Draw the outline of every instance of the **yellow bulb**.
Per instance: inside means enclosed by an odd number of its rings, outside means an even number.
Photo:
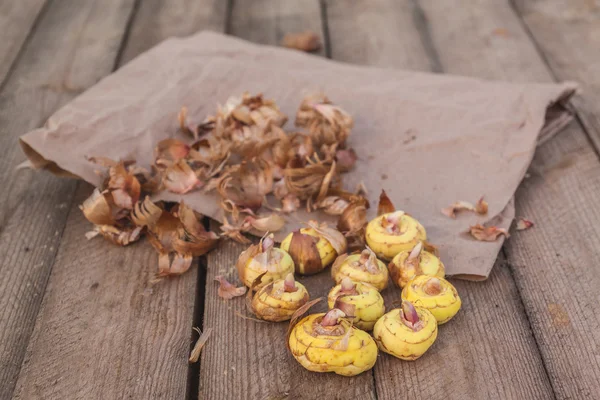
[[[270,257],[268,260],[268,267],[265,263],[265,258],[260,256],[251,257],[247,262],[243,271],[243,275],[241,278],[246,286],[252,287],[252,284],[256,278],[263,273],[265,273],[261,279],[260,284],[255,287],[256,290],[271,282],[279,279],[283,279],[290,273],[294,274],[294,263],[291,257],[286,251],[277,248],[273,248],[269,250],[270,252]]]
[[[389,277],[388,270],[384,263],[376,258],[375,253],[365,250],[360,254],[353,254],[348,256],[342,255],[332,268],[332,277],[337,284],[341,283],[344,278],[349,278],[355,282],[363,282],[373,285],[379,292],[387,287]]]
[[[333,372],[340,375],[351,376],[357,375],[372,368],[376,361],[378,352],[377,347],[372,337],[366,332],[351,326],[350,322],[344,319],[339,320],[340,330],[339,335],[322,334],[315,330],[325,313],[308,315],[293,327],[289,339],[289,347],[295,359],[306,369],[316,372]]]
[[[395,256],[388,266],[391,278],[394,283],[403,289],[408,282],[416,276],[421,275],[435,276],[437,277],[444,278],[445,274],[445,267],[441,260],[433,254],[424,250],[420,252],[419,259],[414,263],[407,262],[411,251],[403,251]]]
[[[376,253],[378,257],[386,260],[390,260],[402,251],[409,251],[418,243],[426,240],[427,238],[425,229],[417,220],[401,211],[384,214],[375,218],[368,223],[365,236],[368,246]]]
[[[376,288],[370,284],[358,282],[350,282],[354,287],[349,290],[344,290],[341,283],[331,289],[328,296],[328,303],[329,309],[333,309],[335,305],[347,314],[353,316],[353,324],[358,328],[367,331],[371,331],[377,321],[385,312],[384,300]]]
[[[405,360],[415,360],[422,356],[431,346],[437,337],[438,329],[435,317],[426,309],[419,307],[414,307],[418,316],[417,331],[403,323],[401,309],[395,309],[387,313],[381,318],[376,323],[373,331],[373,335],[379,349],[398,358]]]
[[[307,290],[301,283],[294,281],[295,291],[285,291],[285,282],[282,278],[261,288],[254,296],[251,304],[254,312],[259,318],[269,321],[277,322],[291,319],[295,311],[309,301],[309,295]]]
[[[404,288],[401,295],[402,300],[409,301],[415,305],[429,310],[434,316],[439,324],[443,324],[453,318],[458,312],[461,306],[461,300],[457,291],[451,283],[442,278],[433,277],[422,275],[416,277],[412,280]]]

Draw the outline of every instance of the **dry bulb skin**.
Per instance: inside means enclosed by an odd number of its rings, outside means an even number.
[[[294,262],[288,253],[281,249],[274,247],[274,237],[272,233],[262,238],[258,245],[253,245],[240,254],[236,265],[240,280],[248,287],[252,287],[255,280],[262,274],[264,274],[259,284],[254,289],[258,290],[263,286],[276,280],[285,278],[287,275],[294,272]]]
[[[434,276],[444,278],[445,274],[445,269],[444,265],[436,255],[425,250],[423,242],[419,242],[411,251],[403,251],[396,255],[389,264],[388,267],[392,281],[401,288],[404,288],[410,280],[419,275],[423,275]]]
[[[309,315],[295,325],[296,317],[291,320],[288,342],[289,348],[296,360],[306,369],[316,372],[333,372],[340,375],[351,376],[357,375],[372,368],[376,361],[378,352],[377,347],[373,339],[367,332],[353,327],[351,322],[347,319],[345,313],[338,309],[332,309],[326,314],[321,313]]]
[[[358,282],[354,282],[349,278],[345,277],[342,282],[330,290],[328,297],[328,305],[330,309],[337,308],[343,311],[348,318],[352,318],[353,325],[358,328],[367,331],[371,331],[377,321],[385,312],[384,300],[377,289],[370,284]]]
[[[130,218],[137,226],[146,228],[149,241],[159,254],[159,277],[171,275],[178,275],[184,273],[190,268],[193,257],[205,254],[216,246],[219,239],[215,233],[206,231],[201,221],[202,216],[191,209],[182,202],[168,211],[151,201],[147,196],[144,201],[136,204]]]
[[[353,125],[353,119],[349,114],[339,107],[332,104],[330,100],[323,94],[318,94],[305,97],[301,104],[296,116],[295,124],[299,127],[304,127],[308,129],[315,145],[319,148],[322,144],[329,145],[337,143],[343,144],[349,135]]]
[[[401,308],[392,310],[379,319],[375,325],[373,332],[373,336],[379,349],[398,358],[405,360],[415,360],[422,356],[431,346],[434,342],[437,336],[438,330],[438,325],[436,319],[430,311],[424,308],[416,306],[407,301],[404,301]]]
[[[352,281],[368,283],[380,291],[386,288],[388,283],[388,271],[384,263],[377,259],[376,255],[371,249],[367,248],[359,254],[348,255],[344,254],[338,257],[332,267],[332,277],[336,283],[341,283],[346,278],[350,278]]]
[[[422,275],[416,277],[403,289],[401,297],[403,301],[408,301],[418,307],[424,308],[430,311],[434,316],[439,324],[445,323],[454,317],[458,312],[461,306],[461,300],[456,289],[446,279]]]
[[[314,221],[309,221],[309,228],[303,228],[288,235],[282,242],[280,248],[288,252],[294,261],[297,273],[305,275],[310,275],[320,272],[334,261],[338,254],[342,254],[346,251],[347,245],[345,237],[338,230],[328,227],[326,223],[319,224]]]
[[[306,288],[300,283],[295,281],[292,272],[283,279],[279,279],[264,286],[258,290],[252,299],[251,306],[251,310],[258,318],[269,321],[277,322],[290,320],[292,316],[297,310],[308,302],[309,298],[309,294]]]

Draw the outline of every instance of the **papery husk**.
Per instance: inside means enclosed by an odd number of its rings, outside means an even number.
[[[158,271],[157,277],[160,278],[171,276],[180,275],[186,272],[190,269],[193,259],[192,254],[184,254],[164,252],[159,252]]]
[[[495,227],[497,226],[490,226],[486,227],[480,224],[477,224],[470,227],[469,233],[477,240],[482,241],[492,242],[497,240],[501,236],[505,236],[507,239],[510,235],[506,229]]]
[[[159,276],[176,275],[184,273],[190,268],[193,256],[200,256],[211,250],[217,245],[219,238],[215,233],[206,231],[201,222],[202,216],[193,211],[182,202],[176,209],[177,216],[153,203],[149,198],[145,198],[144,202],[136,204],[131,216],[133,221],[140,227],[146,227],[148,231],[148,239],[159,254]]]
[[[307,52],[312,52],[317,50],[321,47],[321,43],[319,35],[311,31],[304,31],[306,32],[294,33],[286,33],[282,41],[282,45],[285,47]]]
[[[215,277],[215,281],[219,282],[218,295],[225,300],[229,300],[235,297],[243,296],[246,292],[247,288],[245,286],[235,287],[232,283],[228,282],[226,278],[220,275]]]
[[[345,253],[347,249],[347,243],[346,239],[342,233],[336,229],[329,227],[327,223],[324,222],[320,224],[316,221],[312,220],[308,222],[309,226],[316,231],[331,244],[332,247],[334,248],[338,255]]]
[[[141,236],[142,227],[132,227],[120,228],[110,225],[96,225],[93,231],[86,233],[86,238],[91,239],[99,234],[112,243],[121,246],[126,246],[138,240]]]
[[[146,196],[143,202],[139,202],[135,205],[134,209],[131,214],[131,218],[134,223],[138,226],[144,227],[145,226],[154,226],[158,221],[164,210],[151,201],[150,197]]]
[[[212,332],[212,328],[206,328],[204,332],[201,332],[199,328],[192,328],[197,331],[200,336],[198,338],[190,355],[189,360],[190,363],[194,363],[198,361],[202,350]]]
[[[163,184],[166,189],[174,193],[183,194],[195,189],[203,186],[204,182],[200,181],[196,175],[196,174],[189,165],[187,161],[182,159],[166,168],[163,178]]]
[[[311,164],[298,168],[286,168],[283,172],[285,181],[288,191],[302,200],[313,198],[318,202],[325,198],[329,189],[338,187],[341,183],[341,179],[335,166],[335,162],[330,165],[325,164],[320,161],[311,161]]]
[[[112,197],[107,193],[102,193],[97,187],[88,198],[83,203],[80,207],[86,219],[96,225],[113,225],[116,221],[115,216],[112,210]]]
[[[155,163],[166,167],[170,165],[174,164],[187,157],[191,149],[189,145],[177,139],[171,138],[170,138],[159,141],[154,150],[155,158]]]
[[[344,143],[348,136],[353,125],[353,121],[351,116],[341,108],[332,104],[327,97],[322,94],[313,94],[304,98],[296,115],[295,126],[304,127],[308,129],[312,138],[314,143],[319,147],[323,144]]]
[[[530,228],[534,226],[534,223],[531,221],[527,219],[523,218],[519,218],[517,221],[516,226],[516,230],[519,231],[525,230]]]
[[[273,187],[273,180],[271,168],[266,161],[259,159],[250,160],[232,168],[223,175],[217,189],[222,198],[233,201],[238,207],[256,210],[261,207],[264,198],[266,194],[270,193]]]
[[[385,191],[386,190],[382,190],[380,195],[377,212],[377,216],[380,216],[384,214],[391,213],[395,211],[395,207],[387,195]]]
[[[365,236],[365,232],[368,221],[367,220],[367,210],[369,207],[368,201],[364,197],[360,197],[356,200],[351,202],[343,211],[338,220],[337,227],[339,231],[343,233],[347,240],[349,249],[354,250],[364,248],[366,243]]]
[[[245,218],[251,226],[255,229],[262,232],[275,232],[280,230],[284,227],[286,222],[284,218],[277,214],[274,213],[268,216],[259,218],[249,217]]]
[[[134,204],[138,202],[141,192],[141,187],[136,177],[127,170],[123,162],[119,162],[116,166],[109,168],[109,175],[108,188],[113,198],[114,204],[118,207],[125,209],[132,209]]]
[[[461,211],[471,211],[476,213],[482,215],[486,214],[488,210],[488,204],[482,196],[474,206],[471,202],[463,201],[458,201],[447,207],[441,210],[442,214],[454,219],[456,218],[456,214]]]
[[[288,252],[294,261],[296,273],[306,275],[311,275],[319,272],[324,269],[321,257],[316,245],[314,238],[312,236],[300,233],[300,231],[295,231],[292,234]]]
[[[288,162],[287,166],[291,168],[299,168],[306,165],[309,158],[312,157],[315,151],[311,137],[303,133],[297,132],[289,135],[290,148],[288,151]]]
[[[208,138],[197,141],[192,146],[189,152],[188,159],[196,172],[199,176],[207,180],[217,175],[222,171],[230,157],[231,153],[231,143],[217,138],[213,136],[209,136]]]

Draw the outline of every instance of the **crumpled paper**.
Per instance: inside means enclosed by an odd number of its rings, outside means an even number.
[[[358,153],[359,159],[354,170],[343,176],[345,189],[352,190],[361,182],[365,184],[371,206],[369,218],[374,217],[380,190],[385,189],[397,208],[414,215],[426,228],[429,241],[437,245],[448,274],[470,279],[485,279],[490,272],[502,244],[502,239],[492,243],[475,241],[467,232],[471,224],[488,222],[503,228],[509,228],[515,214],[512,198],[532,159],[537,143],[550,137],[570,121],[571,115],[565,105],[576,89],[575,84],[514,84],[461,77],[348,65],[290,50],[253,44],[213,32],[202,32],[186,39],[168,39],[104,79],[51,116],[44,126],[20,137],[22,148],[34,167],[47,169],[56,174],[79,177],[97,186],[102,181],[93,171],[99,167],[86,160],[90,156],[105,156],[114,159],[133,159],[146,166],[152,163],[154,146],[159,140],[176,135],[177,115],[182,106],[188,107],[190,120],[201,121],[229,97],[247,91],[273,99],[292,120],[304,94],[321,91],[353,116],[355,125],[348,142]],[[222,221],[216,195],[198,191],[182,195],[164,192],[155,198],[176,201],[183,200],[199,212]],[[460,213],[455,220],[442,215],[439,210],[459,200],[475,202],[483,194],[489,203],[489,214]],[[276,235],[278,240],[310,219],[334,221],[323,213],[298,212],[287,217],[286,228]],[[285,128],[293,129],[289,121]]]

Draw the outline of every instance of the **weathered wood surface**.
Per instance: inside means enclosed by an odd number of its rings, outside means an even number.
[[[22,0],[18,1],[10,0],[2,0],[0,3],[0,26],[2,30],[2,39],[0,42],[0,86],[9,72],[37,18],[47,0]]]
[[[51,113],[112,70],[129,14],[133,6],[133,0],[114,0],[103,5],[90,1],[57,1],[45,11],[0,92],[0,158],[2,166],[0,174],[3,189],[0,194],[0,268],[2,275],[0,282],[0,356],[0,399],[11,396],[42,299],[71,205],[76,182],[33,171],[14,169],[24,158],[16,140],[19,135],[44,123]],[[33,2],[21,2],[25,5],[35,6]]]
[[[281,45],[282,40],[286,33],[297,33],[309,30],[315,32],[323,39],[321,48],[315,54],[325,55],[326,47],[321,16],[321,8],[318,0],[275,1],[271,0],[233,1],[228,33],[256,43],[274,45]]]
[[[413,398],[532,398],[547,399],[553,396],[536,344],[530,333],[529,323],[522,307],[514,281],[501,256],[489,278],[486,282],[453,281],[463,299],[463,308],[454,320],[442,326],[435,344],[424,357],[413,363],[401,361],[387,355],[381,355],[375,368],[378,399]],[[464,60],[469,59],[482,71],[491,68],[493,51],[479,43],[471,43],[463,48],[454,42],[464,37],[429,29],[425,21],[434,22],[417,3],[390,1],[377,1],[375,8],[370,1],[327,2],[328,27],[332,43],[332,54],[335,59],[361,64],[412,69],[425,71],[453,65],[456,73],[478,76],[476,71],[458,71],[458,63],[445,62],[445,58],[457,47]],[[453,19],[453,14],[437,1],[435,5],[448,15],[447,29],[463,30],[465,36],[481,34]],[[399,289],[390,288],[383,292],[387,307],[398,301]],[[469,18],[473,18],[465,8],[455,4],[456,14],[463,13]],[[377,57],[377,48],[383,48],[391,56]],[[387,25],[395,27],[394,35],[385,35]],[[441,36],[449,42],[441,45],[436,41]],[[473,13],[487,13],[473,5]],[[350,40],[348,32],[355,33]]]
[[[465,6],[460,0],[274,1],[112,0],[108,2],[0,1],[0,20],[5,40],[0,46],[0,134],[3,191],[0,195],[0,269],[3,273],[0,287],[0,398],[11,397],[20,371],[15,398],[181,398],[196,391],[186,391],[187,363],[198,270],[154,286],[149,284],[157,265],[154,253],[146,241],[124,249],[82,238],[89,226],[76,207],[90,191],[89,186],[33,172],[12,170],[24,158],[15,144],[18,135],[43,123],[55,109],[126,61],[170,35],[186,35],[201,29],[225,30],[258,43],[278,44],[286,32],[310,29],[330,39],[319,54],[354,63],[461,74],[494,79],[550,82],[554,77],[577,80],[589,86],[575,104],[591,139],[600,150],[594,47],[599,13],[594,2],[585,1],[513,0],[526,26],[507,2],[484,0]],[[244,246],[229,242],[209,255],[204,326],[215,329],[202,357],[198,398],[312,398],[329,394],[332,398],[594,398],[600,391],[597,345],[600,341],[597,296],[600,237],[596,201],[600,179],[600,163],[581,126],[575,124],[538,150],[530,175],[516,195],[517,212],[536,221],[535,229],[515,233],[505,246],[508,268],[502,255],[488,281],[483,283],[455,282],[464,299],[463,311],[442,329],[435,346],[418,363],[405,363],[382,354],[373,373],[350,379],[304,371],[286,352],[284,335],[287,324],[269,324],[247,320],[242,298],[226,302],[217,297],[214,276],[222,274],[237,282],[234,264]],[[332,284],[327,273],[304,279],[314,296],[325,295]],[[390,305],[398,296],[397,290],[388,289],[385,302]]]
[[[99,239],[88,242],[83,235],[91,227],[77,207],[91,191],[90,186],[81,184],[74,200],[67,203],[68,219],[44,299],[16,389],[16,398],[185,398],[189,352],[196,288],[197,268],[179,278],[170,279],[154,285],[150,283],[157,270],[156,254],[146,241],[121,249]],[[140,51],[173,34],[186,35],[204,28],[223,30],[225,14],[216,12],[221,8],[208,9],[209,3],[194,1],[165,2],[150,1],[141,3],[130,29],[131,33],[124,54],[128,60]],[[103,61],[108,67],[105,74],[119,61],[116,52],[124,35],[128,12],[111,5],[96,3],[93,8],[84,9],[63,2],[53,4],[47,15],[61,14],[63,8],[78,10],[86,16],[91,13],[106,25],[107,15],[95,8],[106,8],[105,12],[118,13],[123,22],[121,33],[106,31],[116,41],[113,53],[105,54]],[[53,20],[54,34],[62,37],[73,28],[62,23]],[[195,24],[179,24],[180,16],[172,14],[170,7],[188,11],[186,15]],[[94,20],[88,21],[88,27],[95,32],[107,28]],[[79,66],[71,73],[80,73]],[[48,36],[47,41],[57,40]]]
[[[590,138],[596,149],[600,151],[600,67],[597,50],[600,44],[600,2],[587,0],[512,0],[531,36],[545,60],[548,64],[555,78],[559,80],[573,80],[581,83],[582,89],[580,96],[575,98],[573,102]]]
[[[531,230],[515,233],[505,246],[507,257],[528,316],[556,397],[561,398],[594,398],[600,393],[600,367],[597,355],[597,345],[600,341],[600,323],[596,289],[600,284],[600,272],[595,266],[600,265],[600,255],[596,250],[600,242],[598,203],[598,189],[600,185],[600,163],[581,126],[574,122],[570,127],[539,148],[530,171],[532,176],[524,181],[516,195],[517,213],[532,219],[537,225]],[[481,1],[467,9],[458,1],[444,1],[445,8],[436,0],[421,0],[444,70],[451,73],[475,74],[482,77],[519,81],[531,80],[552,81],[552,77],[509,4],[492,0]],[[573,41],[572,47],[580,46]]]

